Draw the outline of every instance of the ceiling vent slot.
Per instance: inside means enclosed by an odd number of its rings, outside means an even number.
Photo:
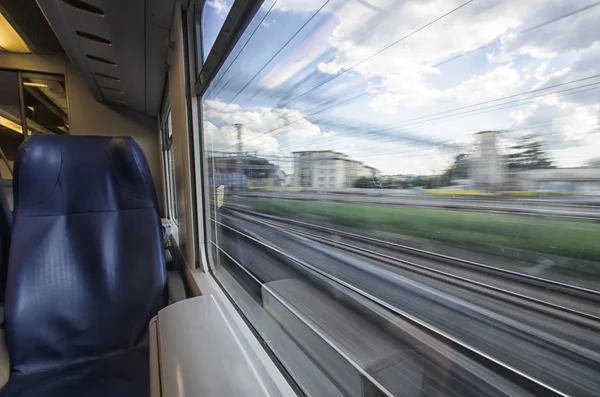
[[[87,58],[104,64],[117,67],[117,65],[116,63],[107,59],[100,57],[92,55],[86,55]]]
[[[103,90],[104,90],[117,94],[124,94],[124,92],[120,90],[114,88],[103,86],[99,87]]]
[[[99,16],[103,16],[105,15],[103,11],[103,10],[83,1],[79,0],[63,0],[63,2],[78,9],[94,14]]]
[[[112,43],[108,40],[99,36],[89,33],[80,31],[76,31],[76,34],[84,38],[103,44],[108,45],[112,45]]]
[[[112,81],[119,82],[121,81],[120,78],[113,76],[101,73],[94,73],[96,76],[104,78]]]

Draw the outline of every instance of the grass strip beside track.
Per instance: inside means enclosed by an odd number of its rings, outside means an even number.
[[[453,210],[420,208],[377,204],[363,204],[332,202],[324,202],[263,198],[241,198],[241,202],[258,212],[328,225],[337,225],[367,232],[375,230],[381,232],[426,239],[462,246],[470,244],[479,244],[518,249],[544,254],[548,254],[597,262],[600,261],[600,224],[589,221],[545,218],[531,216],[494,213],[479,213]]]

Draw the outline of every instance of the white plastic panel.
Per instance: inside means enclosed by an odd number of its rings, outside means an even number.
[[[217,396],[221,397],[234,396],[291,396],[295,395],[287,383],[282,391],[281,384],[282,375],[278,373],[279,382],[264,376],[265,369],[255,350],[249,348],[246,338],[230,311],[226,306],[232,304],[213,293],[207,293],[203,295],[171,305],[161,311],[157,317],[160,364],[160,375],[163,396]],[[259,353],[265,354],[263,349]],[[250,332],[246,327],[245,332]]]
[[[150,321],[149,332],[149,336],[150,344],[149,342],[150,360],[150,397],[161,397],[161,388],[160,375],[159,362],[158,341],[157,320],[156,316]]]

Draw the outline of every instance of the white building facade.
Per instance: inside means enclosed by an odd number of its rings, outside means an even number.
[[[473,158],[470,177],[475,188],[490,190],[495,190],[501,187],[504,181],[505,171],[504,162],[498,147],[498,131],[483,131],[476,134],[478,142],[477,155]]]
[[[362,177],[373,177],[378,178],[380,173],[375,168],[367,166],[361,162],[354,160],[348,158],[345,154],[328,150],[326,151],[308,151],[294,152],[294,186],[299,187],[325,189],[333,189],[353,187],[356,180]]]

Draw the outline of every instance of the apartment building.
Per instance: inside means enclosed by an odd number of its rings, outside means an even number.
[[[324,189],[331,189],[353,187],[356,180],[362,177],[379,177],[380,173],[377,169],[367,166],[359,161],[348,158],[348,156],[342,153],[328,150],[321,151],[306,151],[294,152],[294,184],[298,187],[304,187]]]

